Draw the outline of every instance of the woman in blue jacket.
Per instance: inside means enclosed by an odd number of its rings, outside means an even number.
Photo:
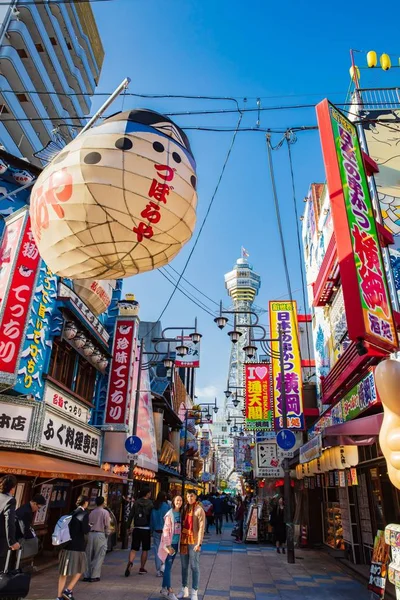
[[[160,491],[154,504],[154,507],[151,513],[150,522],[150,526],[153,536],[154,547],[157,576],[162,577],[163,575],[163,564],[158,555],[159,548],[164,525],[164,518],[166,514],[170,509],[170,507],[167,502],[167,496],[165,492]]]

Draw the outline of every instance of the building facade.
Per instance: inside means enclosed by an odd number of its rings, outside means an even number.
[[[64,3],[46,2],[35,4],[9,0],[0,7],[0,60],[1,64],[0,87],[0,143],[8,152],[37,164],[46,159],[46,152],[40,152],[47,147],[47,151],[57,150],[70,141],[85,123],[85,116],[89,114],[91,106],[91,98],[98,83],[104,58],[104,52],[90,2],[81,3],[69,2]]]

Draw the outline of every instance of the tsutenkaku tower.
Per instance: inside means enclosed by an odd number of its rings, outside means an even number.
[[[241,390],[234,390],[243,386],[243,366],[245,359],[245,355],[243,349],[248,343],[249,329],[239,325],[250,325],[250,321],[251,317],[248,313],[248,311],[260,312],[252,305],[261,285],[261,278],[253,269],[252,265],[248,261],[249,256],[246,250],[242,247],[242,255],[236,262],[232,271],[225,275],[225,284],[227,291],[233,302],[233,310],[242,311],[247,311],[247,313],[242,315],[237,315],[236,321],[238,330],[242,333],[239,340],[236,344],[232,343],[231,350],[228,377],[228,384],[233,392]],[[238,405],[238,413],[244,406]]]

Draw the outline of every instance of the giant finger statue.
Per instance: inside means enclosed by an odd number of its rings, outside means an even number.
[[[389,478],[396,488],[400,489],[400,362],[392,359],[388,359],[381,362],[377,367],[375,371],[375,378],[377,390],[384,409],[384,417],[379,437],[379,442],[387,464]]]

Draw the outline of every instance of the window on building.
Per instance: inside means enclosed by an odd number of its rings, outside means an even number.
[[[0,104],[0,115],[4,114],[8,114],[9,112],[9,111],[5,105],[4,104]]]
[[[70,50],[72,50],[72,46],[70,42],[68,41],[66,41],[67,48]]]
[[[80,355],[78,359],[78,364],[74,391],[78,395],[87,401],[92,402],[97,372],[95,368],[91,365]]]
[[[28,58],[28,56],[25,50],[23,49],[17,49],[17,52],[20,58]]]
[[[18,93],[20,94],[16,94],[16,96],[20,103],[21,102],[28,102],[28,100],[27,96],[23,93]]]
[[[52,45],[55,46],[57,45],[57,42],[55,38],[53,37],[51,37],[49,38]]]
[[[76,357],[76,353],[70,345],[64,340],[58,340],[54,342],[52,355],[49,370],[49,375],[55,380],[72,389],[75,363]]]
[[[38,43],[36,44],[35,45],[35,46],[38,52],[44,52],[44,48],[43,48],[42,44]]]

